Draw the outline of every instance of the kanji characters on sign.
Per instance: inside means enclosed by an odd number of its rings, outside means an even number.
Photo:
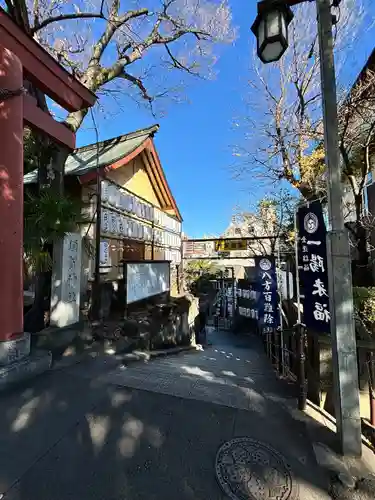
[[[312,295],[317,295],[320,297],[324,296],[328,297],[328,294],[323,281],[319,278],[315,280],[313,287]]]
[[[324,262],[323,257],[320,256],[315,254],[311,254],[309,265],[311,271],[315,273],[320,271],[324,273],[325,271]]]
[[[308,205],[304,205],[299,208],[297,212],[298,240],[298,258],[300,294],[303,302],[303,320],[306,326],[326,333],[330,333],[330,319],[328,285],[327,263],[326,240],[326,230],[323,215],[322,208],[319,202],[313,202]]]
[[[315,302],[314,307],[313,315],[317,321],[321,321],[327,324],[330,320],[330,313],[326,304],[322,304],[318,302]]]
[[[277,306],[278,299],[277,298],[277,286],[275,261],[274,257],[270,257],[259,257],[255,259],[258,283],[257,288],[259,292],[259,323],[263,330],[267,328],[272,330],[276,328],[279,322],[279,318]]]

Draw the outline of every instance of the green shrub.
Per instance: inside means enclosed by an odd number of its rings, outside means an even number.
[[[212,287],[212,283],[209,281],[217,278],[219,272],[215,266],[211,262],[203,260],[196,260],[188,263],[184,271],[184,277],[186,285],[188,289],[193,295],[198,296],[199,294],[208,292]]]
[[[355,311],[369,329],[373,332],[375,325],[375,287],[371,287],[367,288],[363,287],[353,287],[353,298]]]

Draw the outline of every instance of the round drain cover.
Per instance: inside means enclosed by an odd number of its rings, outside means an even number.
[[[223,444],[217,453],[215,467],[217,478],[221,487],[228,497],[233,500],[296,500],[298,496],[298,487],[294,484],[290,468],[280,454],[267,444],[245,437],[233,439]]]

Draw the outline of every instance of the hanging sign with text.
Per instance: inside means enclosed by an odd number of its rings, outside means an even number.
[[[300,283],[300,290],[304,314],[304,322],[306,326],[317,331],[330,333],[330,318],[328,288],[327,258],[326,237],[327,233],[323,215],[322,207],[319,201],[315,201],[306,206],[300,207],[297,211],[298,249],[298,259]]]
[[[239,279],[237,286],[237,294],[238,312],[239,316],[246,317],[258,321],[258,309],[257,296],[259,295],[254,289],[252,282],[246,279]]]
[[[277,280],[275,258],[270,256],[266,256],[264,257],[255,257],[256,281],[256,288],[259,293],[258,306],[258,312],[259,324],[264,333],[268,333],[279,325],[278,303]]]
[[[222,239],[224,240],[219,240],[215,241],[215,249],[217,252],[221,251],[228,252],[238,250],[246,250],[247,248],[247,240],[237,239],[239,240],[230,240]]]

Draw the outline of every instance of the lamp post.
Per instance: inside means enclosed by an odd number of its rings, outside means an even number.
[[[337,103],[333,49],[331,0],[316,0],[320,56],[320,65],[324,128],[324,138],[327,172],[327,185],[328,211],[331,228],[327,235],[327,247],[332,344],[333,374],[337,430],[343,455],[361,456],[361,427],[355,330],[353,315],[353,304],[351,270],[348,235],[344,225],[342,201],[341,171],[339,161]],[[291,6],[311,0],[264,0],[258,3],[258,14],[252,28],[257,40],[257,50],[259,58],[265,63],[276,61],[281,58],[288,45],[288,26],[293,17]],[[338,5],[341,0],[334,0],[333,4]]]

